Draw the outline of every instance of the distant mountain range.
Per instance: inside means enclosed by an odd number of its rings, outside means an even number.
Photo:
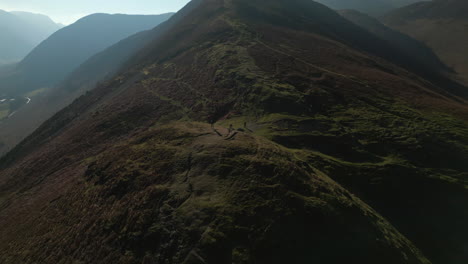
[[[468,1],[464,0],[438,0],[434,1],[417,3],[394,11],[388,14],[383,18],[383,22],[389,26],[425,43],[428,46],[441,58],[443,62],[457,72],[462,80],[466,83],[468,83],[468,9]]]
[[[467,264],[468,199],[468,88],[449,78],[448,70],[425,45],[363,14],[352,11],[339,13],[321,4],[308,0],[194,0],[157,28],[132,35],[86,60],[59,83],[45,102],[54,102],[64,94],[81,95],[41,125],[0,160],[0,263],[129,263],[238,264],[253,263],[336,264],[349,263],[372,264]],[[17,115],[35,112],[26,108]]]
[[[339,10],[344,9],[352,9],[371,15],[375,16],[379,16],[385,14],[385,13],[397,8],[411,4],[416,2],[420,2],[422,0],[315,0],[315,1],[326,5],[333,9]]]
[[[62,25],[55,23],[47,16],[25,12],[7,12],[0,9],[0,64],[3,64],[17,62],[24,58],[30,51],[53,33],[62,27]]]
[[[0,121],[0,155],[15,145],[54,113],[71,102],[85,91],[92,89],[96,82],[102,80],[107,76],[112,76],[131,55],[149,42],[150,38],[145,30],[153,28],[173,15],[169,14],[144,16],[136,15],[118,15],[96,14],[84,18],[69,26],[62,29],[54,34],[36,48],[19,64],[6,67],[0,67],[0,95],[23,98],[27,96],[32,97],[31,103],[23,107],[7,120]],[[109,51],[104,50],[113,44],[117,46]],[[122,40],[136,32],[140,32],[126,40]],[[101,51],[104,55],[94,55]],[[83,66],[78,66],[89,59]],[[101,57],[105,59],[95,59]],[[71,76],[66,78],[72,72]]]
[[[169,18],[173,14],[169,14],[159,15],[120,15],[96,14],[85,17],[77,21],[77,22],[58,31],[44,41],[31,52],[9,73],[0,78],[0,93],[9,94],[19,94],[43,88],[48,88],[52,87],[62,80],[69,74],[90,57],[123,39],[138,32],[150,29]]]

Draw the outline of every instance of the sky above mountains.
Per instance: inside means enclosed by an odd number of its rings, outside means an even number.
[[[25,11],[44,14],[49,16],[56,22],[67,25],[73,23],[81,17],[94,13],[114,13],[137,14],[158,14],[177,11],[190,1],[188,0],[101,0],[69,0],[65,1],[61,0],[0,0],[0,9],[11,11]]]

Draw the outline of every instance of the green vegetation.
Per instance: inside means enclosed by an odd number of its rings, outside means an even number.
[[[193,12],[140,53],[128,71],[100,85],[57,114],[1,160],[0,211],[12,217],[0,218],[6,229],[0,229],[0,262],[87,263],[236,263],[323,263],[442,264],[464,260],[464,246],[468,232],[467,192],[468,144],[467,108],[463,101],[408,72],[358,49],[363,35],[369,46],[380,43],[333,12],[311,1],[282,1],[238,0],[201,2],[207,5],[186,7]]]
[[[328,181],[326,176],[319,172],[315,173],[296,158],[293,152],[264,139],[246,134],[240,134],[231,142],[211,132],[209,125],[197,123],[173,123],[150,131],[95,158],[89,164],[85,184],[89,190],[88,197],[98,197],[97,204],[101,209],[113,207],[111,214],[98,216],[98,222],[105,223],[92,231],[107,237],[117,237],[117,241],[126,244],[125,249],[132,262],[139,261],[146,255],[158,259],[154,252],[160,253],[176,246],[181,250],[173,257],[174,261],[203,259],[206,263],[223,262],[233,258],[239,261],[255,258],[262,262],[283,263],[292,259],[297,263],[304,263],[308,260],[327,258],[330,263],[359,259],[360,249],[370,259],[380,259],[380,252],[397,249],[413,257],[416,251],[392,226],[357,199],[336,185]],[[367,245],[351,251],[347,240],[336,239],[354,228],[357,223],[379,237],[368,240],[361,238],[357,233],[348,239]],[[280,247],[281,251],[264,253],[262,248],[271,246]],[[410,263],[430,263],[420,255],[417,260],[411,257]],[[84,219],[97,217],[92,211],[76,217]],[[400,256],[392,255],[386,263],[400,263]],[[371,222],[364,221],[363,215],[373,217]],[[110,252],[116,252],[110,244],[105,247]],[[128,216],[127,211],[134,211],[138,215]],[[157,196],[159,201],[156,205],[152,202]],[[333,257],[335,250],[342,253]],[[346,219],[351,222],[343,222],[339,219]],[[317,245],[310,249],[309,244]],[[153,214],[159,215],[156,219]]]

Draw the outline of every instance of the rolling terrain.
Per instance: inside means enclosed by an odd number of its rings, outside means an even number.
[[[48,120],[0,161],[0,227],[0,262],[5,263],[268,263],[461,264],[467,261],[468,214],[465,204],[468,200],[468,108],[466,88],[447,79],[438,71],[404,55],[401,49],[349,21],[325,6],[306,0],[195,0],[166,22],[148,33],[148,42],[127,60],[114,76],[79,98]],[[119,50],[115,46],[94,58],[95,63],[110,61],[107,55]],[[78,71],[84,76],[87,68]]]

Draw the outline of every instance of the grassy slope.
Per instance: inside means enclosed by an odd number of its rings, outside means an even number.
[[[171,32],[156,44],[146,62],[83,97],[50,120],[4,159],[0,182],[0,224],[9,227],[1,230],[0,250],[5,261],[30,262],[34,259],[83,261],[98,260],[105,263],[140,263],[144,258],[175,263],[202,263],[301,262],[341,263],[345,260],[355,263],[429,263],[413,246],[366,205],[339,187],[329,176],[372,207],[413,242],[435,263],[461,263],[468,258],[463,251],[468,216],[462,202],[468,200],[466,166],[468,134],[468,109],[463,99],[452,96],[409,73],[379,59],[359,53],[342,44],[306,30],[261,24],[218,9],[214,0],[178,25],[181,31]],[[209,128],[208,122],[216,122],[217,131],[225,135],[230,124],[241,131],[230,140],[225,140]],[[299,240],[303,242],[292,248],[266,242]],[[44,244],[51,245],[51,252],[41,250]],[[24,215],[37,220],[33,226]]]
[[[1,241],[21,239],[22,244],[12,244],[4,249],[1,259],[3,263],[17,262],[66,263],[72,261],[108,263],[139,263],[150,260],[165,263],[308,263],[318,261],[322,263],[341,263],[348,261],[371,263],[428,263],[409,242],[373,210],[324,175],[297,158],[293,152],[260,137],[241,133],[229,140],[214,133],[208,124],[184,122],[162,126],[120,143],[67,169],[75,172],[73,177],[60,178],[69,182],[66,189],[44,195],[55,200],[38,212],[33,212],[37,218],[28,221],[20,234],[6,230],[2,231]],[[1,213],[20,218],[32,213],[21,210],[13,212],[6,210]],[[56,186],[52,182],[46,181],[45,187]],[[54,219],[53,230],[47,219]],[[41,249],[47,243],[49,250]]]

